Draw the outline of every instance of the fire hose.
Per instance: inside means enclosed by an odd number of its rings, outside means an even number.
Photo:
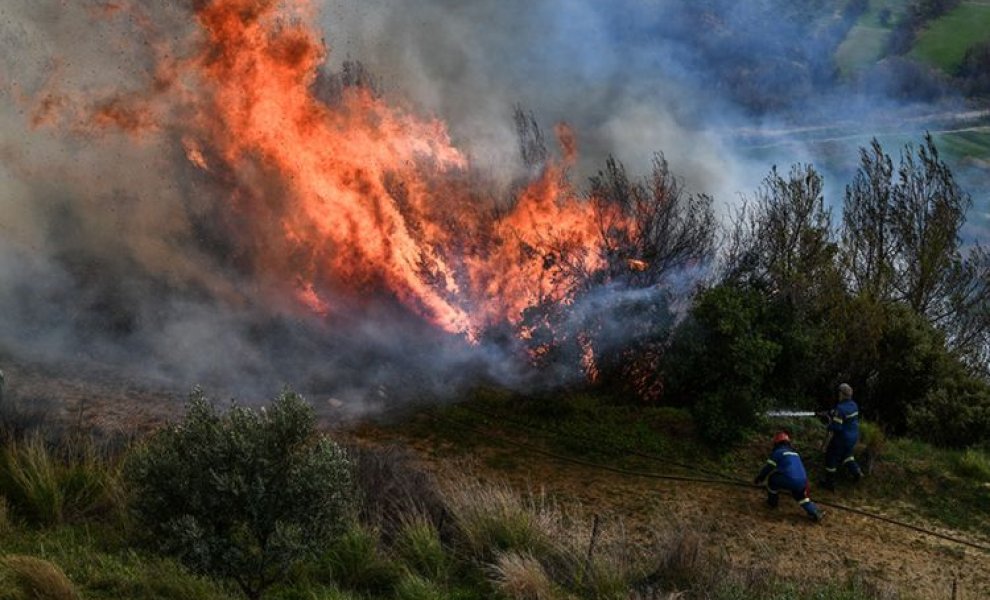
[[[752,488],[752,484],[735,476],[690,466],[647,453],[638,452],[609,445],[597,444],[589,445],[593,450],[619,452],[640,456],[659,462],[710,474],[720,478],[709,478],[675,475],[671,474],[632,470],[556,453],[537,446],[493,434],[468,423],[428,410],[425,414],[437,421],[445,422],[488,439],[501,442],[560,461],[633,477],[711,485],[719,485]],[[911,530],[916,532],[990,553],[990,546],[981,544],[914,525],[895,519],[846,505],[816,499],[817,504],[848,512]],[[494,420],[514,424],[531,430],[555,433],[552,429],[538,428],[515,419],[493,415],[477,409],[462,405],[459,407]],[[584,436],[577,436],[557,430],[557,435],[583,441],[588,439]]]

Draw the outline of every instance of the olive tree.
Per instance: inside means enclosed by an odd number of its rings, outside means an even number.
[[[132,512],[160,550],[176,557],[195,572],[233,579],[248,598],[259,599],[266,589],[283,578],[294,564],[325,549],[343,529],[354,508],[350,462],[342,448],[316,431],[313,409],[297,394],[286,390],[266,409],[255,410],[235,405],[220,413],[197,388],[191,395],[185,419],[156,433],[129,459],[125,473],[130,487]]]

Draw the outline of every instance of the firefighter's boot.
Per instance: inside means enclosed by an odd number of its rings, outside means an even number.
[[[863,472],[856,460],[852,456],[846,459],[845,464],[847,468],[850,475],[854,482],[859,482],[863,477]]]

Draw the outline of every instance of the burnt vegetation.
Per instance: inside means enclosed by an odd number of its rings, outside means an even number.
[[[774,168],[723,230],[717,226],[710,197],[687,194],[659,154],[648,177],[634,180],[614,157],[589,182],[586,201],[594,203],[603,257],[598,270],[561,273],[581,263],[564,248],[545,249],[547,278],[574,282],[565,299],[544,302],[526,310],[522,324],[529,358],[538,370],[578,374],[599,390],[642,403],[690,408],[702,435],[722,444],[738,440],[771,405],[823,409],[839,380],[852,382],[864,413],[890,431],[960,448],[978,443],[990,434],[990,388],[987,369],[990,341],[990,267],[987,250],[977,244],[964,244],[960,234],[973,201],[960,187],[928,135],[917,145],[909,144],[893,159],[876,140],[860,151],[860,164],[835,215],[824,199],[824,179],[812,165],[794,165],[786,173]],[[533,117],[517,113],[524,157],[546,160],[547,152]],[[634,227],[612,227],[620,218]]]

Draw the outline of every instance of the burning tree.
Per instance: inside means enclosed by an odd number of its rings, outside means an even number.
[[[717,226],[710,196],[686,194],[662,154],[655,155],[651,175],[640,180],[631,179],[621,163],[609,156],[604,169],[591,179],[590,188],[582,200],[590,206],[595,238],[592,244],[572,244],[565,238],[546,236],[531,251],[542,256],[543,281],[558,291],[555,295],[538,292],[539,301],[523,311],[522,331],[535,361],[542,367],[554,366],[582,371],[591,381],[624,387],[643,399],[656,402],[662,393],[658,367],[673,318],[670,301],[705,268],[712,257]],[[517,108],[516,121],[524,161],[534,167],[546,161],[547,152],[538,126],[533,118]]]

